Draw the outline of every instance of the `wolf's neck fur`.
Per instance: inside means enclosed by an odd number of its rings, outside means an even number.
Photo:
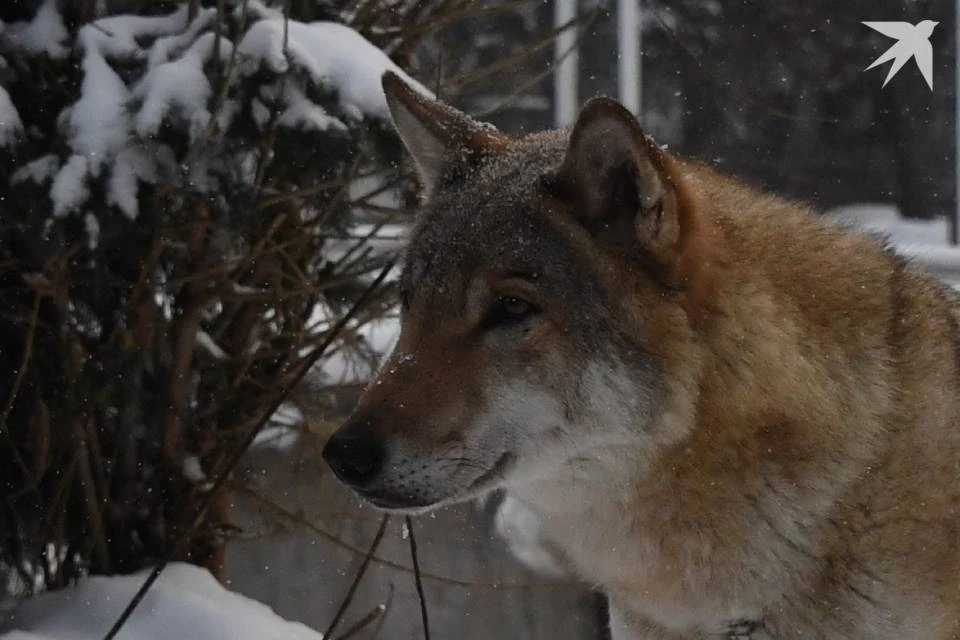
[[[562,551],[581,579],[601,586],[633,616],[676,631],[693,629],[720,633],[732,620],[755,619],[775,595],[813,578],[832,535],[823,528],[839,500],[877,456],[877,435],[892,402],[885,370],[889,357],[880,345],[852,332],[836,316],[808,317],[804,289],[809,280],[826,276],[806,273],[788,246],[777,256],[779,273],[763,273],[752,247],[739,247],[723,285],[729,307],[718,297],[715,325],[699,328],[687,354],[669,354],[667,405],[648,433],[633,432],[633,440],[597,440],[580,455],[540,476],[510,487],[508,493],[541,517],[544,538]],[[866,386],[856,402],[843,394],[855,381],[838,378],[838,370],[859,370],[876,384]],[[831,257],[841,263],[845,252],[875,250],[870,244],[840,238]],[[823,323],[833,335],[812,349],[806,336],[811,322]],[[796,216],[784,215],[783,227],[799,224]],[[682,372],[675,363],[684,362],[690,367]]]

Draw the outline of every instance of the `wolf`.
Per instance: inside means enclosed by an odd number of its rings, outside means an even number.
[[[350,416],[322,451],[335,475],[364,499],[384,510],[415,514],[502,490],[568,570],[609,597],[611,634],[617,639],[960,639],[960,303],[953,291],[892,251],[882,240],[828,222],[804,206],[757,191],[700,163],[669,152],[651,139],[628,109],[608,97],[590,99],[569,129],[511,136],[420,93],[389,72],[382,81],[396,129],[412,157],[425,194],[409,237],[399,289],[402,318],[398,343]]]

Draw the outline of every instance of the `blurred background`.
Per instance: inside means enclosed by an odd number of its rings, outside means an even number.
[[[0,7],[0,364],[0,577],[5,585],[0,630],[39,629],[15,613],[19,603],[97,575],[125,575],[172,560],[208,568],[223,585],[333,638],[423,638],[419,581],[435,638],[604,638],[605,603],[583,584],[527,569],[493,531],[500,496],[414,520],[419,564],[412,563],[409,525],[363,507],[329,475],[318,453],[396,336],[395,265],[417,198],[409,162],[388,123],[378,77],[385,69],[403,70],[426,90],[509,133],[570,125],[580,104],[597,93],[621,98],[658,142],[767,190],[809,203],[823,214],[888,235],[895,246],[955,285],[960,283],[960,262],[954,240],[957,205],[957,6],[945,0],[771,2],[767,0],[261,0],[9,0]],[[934,20],[932,91],[912,60],[884,87],[888,66],[864,70],[894,42],[861,22]]]

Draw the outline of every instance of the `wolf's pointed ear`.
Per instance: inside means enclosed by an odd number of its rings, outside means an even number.
[[[669,262],[679,239],[679,204],[667,168],[668,158],[656,143],[646,136],[634,116],[618,102],[610,98],[598,97],[587,102],[582,109],[572,130],[565,157],[555,177],[558,185],[573,203],[575,215],[582,224],[596,236],[606,237],[621,245],[638,243],[660,261]]]
[[[507,137],[490,125],[476,121],[454,108],[425,96],[411,87],[393,72],[387,71],[382,78],[382,85],[393,121],[399,135],[413,158],[428,198],[442,182],[455,179],[462,170],[485,155],[495,153],[506,147]]]

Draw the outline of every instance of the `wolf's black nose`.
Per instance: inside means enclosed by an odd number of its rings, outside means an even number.
[[[354,487],[362,487],[368,484],[380,474],[386,456],[384,448],[378,439],[365,429],[347,427],[339,430],[328,441],[324,448],[322,455],[339,479],[345,483]]]

